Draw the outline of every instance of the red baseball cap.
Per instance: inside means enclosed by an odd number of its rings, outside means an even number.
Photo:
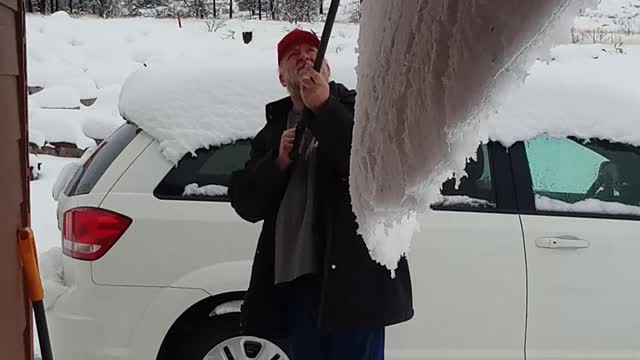
[[[279,65],[283,57],[289,49],[296,45],[305,43],[319,48],[320,41],[314,33],[296,28],[283,37],[281,41],[278,44],[278,63]]]

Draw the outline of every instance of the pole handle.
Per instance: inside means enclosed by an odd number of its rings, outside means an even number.
[[[24,275],[26,282],[27,291],[29,298],[32,302],[38,301],[42,301],[44,297],[44,292],[40,275],[39,269],[34,235],[31,228],[23,228],[18,231],[18,246]]]

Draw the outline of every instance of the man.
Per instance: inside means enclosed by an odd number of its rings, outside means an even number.
[[[326,61],[320,73],[312,68],[319,44],[318,38],[312,33],[296,29],[285,36],[278,45],[279,80],[290,96],[266,106],[266,124],[253,140],[250,158],[245,167],[232,175],[229,191],[232,206],[241,217],[250,222],[263,221],[262,231],[257,245],[249,287],[242,310],[242,325],[248,334],[266,337],[288,337],[288,352],[292,360],[370,360],[384,359],[384,327],[409,320],[413,315],[410,275],[406,258],[401,260],[393,278],[388,270],[371,259],[363,239],[357,235],[357,223],[352,210],[349,189],[349,165],[356,92],[330,80],[330,69]],[[306,107],[314,113],[309,128],[302,138],[300,149],[294,162],[289,155],[294,143],[296,125]]]

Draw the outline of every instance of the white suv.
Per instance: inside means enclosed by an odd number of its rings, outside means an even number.
[[[477,161],[470,161],[459,188],[451,180],[443,184],[443,199],[430,214],[420,215],[421,232],[416,234],[410,256],[416,317],[387,331],[387,359],[411,359],[632,359],[640,355],[640,287],[636,278],[640,271],[640,158],[639,148],[610,142],[540,136],[527,142],[520,142],[507,149],[495,142],[479,146]],[[160,154],[159,143],[131,122],[118,130],[85,161],[60,195],[58,219],[63,230],[64,280],[70,290],[57,300],[49,314],[55,358],[67,360],[88,359],[278,359],[266,355],[268,340],[239,337],[238,311],[246,288],[260,225],[245,222],[236,215],[224,193],[231,172],[243,166],[251,146],[246,140],[185,156],[175,167]],[[222,356],[210,350],[222,343]],[[192,191],[196,183],[201,191]]]

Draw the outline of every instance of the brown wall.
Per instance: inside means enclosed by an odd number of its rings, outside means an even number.
[[[32,359],[32,342],[30,308],[24,290],[17,252],[17,231],[20,227],[29,225],[29,205],[27,173],[26,94],[24,27],[24,17],[23,4],[17,0],[0,0],[0,360]]]

